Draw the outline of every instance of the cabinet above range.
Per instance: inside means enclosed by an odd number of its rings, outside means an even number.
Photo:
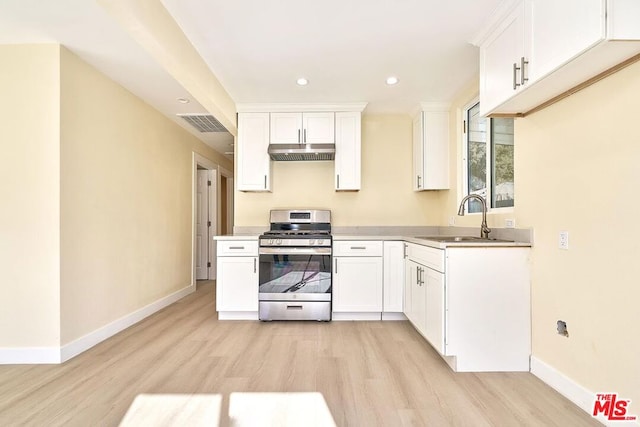
[[[361,149],[361,114],[367,103],[341,104],[238,104],[238,113],[237,168],[237,187],[239,191],[272,192],[271,177],[272,160],[281,161],[319,161],[334,160],[335,173],[334,180],[336,191],[356,191],[360,189]]]

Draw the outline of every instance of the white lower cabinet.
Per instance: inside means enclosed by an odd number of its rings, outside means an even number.
[[[405,293],[406,297],[404,306],[406,316],[416,329],[423,335],[425,330],[426,314],[425,315],[426,304],[425,290],[420,281],[421,271],[425,267],[411,260],[406,260],[405,283]]]
[[[257,319],[258,305],[258,249],[256,241],[218,241],[217,273],[216,284],[216,308],[220,319]]]
[[[416,329],[443,357],[453,370],[463,372],[504,371],[529,371],[529,361],[531,350],[529,247],[455,247],[439,249],[408,243],[407,249],[404,310],[406,316]]]
[[[399,314],[399,318],[403,319],[404,303],[404,247],[405,243],[401,241],[383,241],[383,318],[388,314]]]
[[[332,296],[333,320],[356,320],[361,319],[380,320],[383,306],[383,261],[382,256],[383,250],[381,241],[335,241],[334,246]]]
[[[445,281],[444,274],[426,267],[422,273],[422,286],[425,298],[424,304],[425,308],[425,313],[424,336],[439,353],[445,354],[445,312],[446,308],[445,295]]]

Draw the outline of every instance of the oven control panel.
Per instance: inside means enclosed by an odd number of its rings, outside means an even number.
[[[280,246],[291,247],[331,247],[331,239],[312,239],[304,238],[302,239],[298,238],[294,239],[280,238],[260,238],[260,246],[265,247],[276,247]]]

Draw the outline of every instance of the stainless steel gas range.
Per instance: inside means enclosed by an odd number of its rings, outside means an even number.
[[[327,321],[331,320],[332,278],[332,259],[331,214],[329,210],[272,210],[270,214],[270,230],[259,237],[259,319],[264,321],[273,320],[308,320]]]

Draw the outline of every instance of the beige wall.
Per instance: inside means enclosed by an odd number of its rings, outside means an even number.
[[[61,142],[61,199],[62,345],[191,284],[192,220],[192,152],[196,151],[205,157],[232,170],[230,163],[180,127],[84,62],[64,48],[62,52]]]
[[[636,197],[639,182],[640,136],[637,117],[640,108],[640,62],[590,87],[525,119],[516,120],[515,135],[517,223],[535,229],[535,246],[533,252],[533,354],[592,391],[614,391],[633,401],[631,414],[640,414],[640,282],[637,268],[640,243],[637,227],[640,198]],[[568,251],[558,250],[558,234],[562,229],[570,232],[570,247]],[[557,319],[566,320],[571,337],[565,338],[555,332]]]
[[[632,196],[638,189],[640,149],[637,114],[640,108],[640,62],[556,104],[526,118],[515,119],[515,207],[510,213],[489,213],[489,227],[504,227],[505,218],[514,218],[518,227],[533,228],[535,245],[532,249],[532,292],[533,356],[552,366],[578,384],[594,392],[613,391],[633,401],[630,413],[640,414],[640,308],[640,284],[636,267],[640,246],[635,225],[640,199]],[[472,82],[454,102],[452,110],[451,174],[452,190],[444,197],[441,224],[446,225],[449,216],[455,215],[461,195],[458,187],[460,183],[462,108],[477,96],[478,82]],[[475,226],[481,222],[478,214],[456,217],[456,225]],[[558,234],[562,229],[570,232],[570,250],[558,250]],[[556,333],[556,320],[567,321],[570,337],[566,338]]]
[[[0,194],[2,198],[0,213],[0,347],[57,347],[60,341],[59,302],[60,277],[59,264],[59,154],[59,47],[55,45],[29,46],[0,46],[0,145],[2,152],[0,156]]]
[[[3,154],[0,158],[0,188],[4,203],[0,212],[0,348],[59,347],[191,284],[192,216],[192,151],[232,171],[232,164],[177,125],[57,44],[56,45],[0,46],[0,115],[3,119],[0,132]]]
[[[439,192],[412,192],[412,121],[408,115],[390,115],[372,116],[364,115],[362,122],[362,189],[357,192],[335,192],[334,187],[334,162],[272,162],[272,193],[235,193],[235,226],[268,226],[269,210],[273,208],[304,208],[308,207],[327,208],[332,209],[332,222],[334,226],[401,225],[422,225],[435,223],[440,215],[438,200]]]

